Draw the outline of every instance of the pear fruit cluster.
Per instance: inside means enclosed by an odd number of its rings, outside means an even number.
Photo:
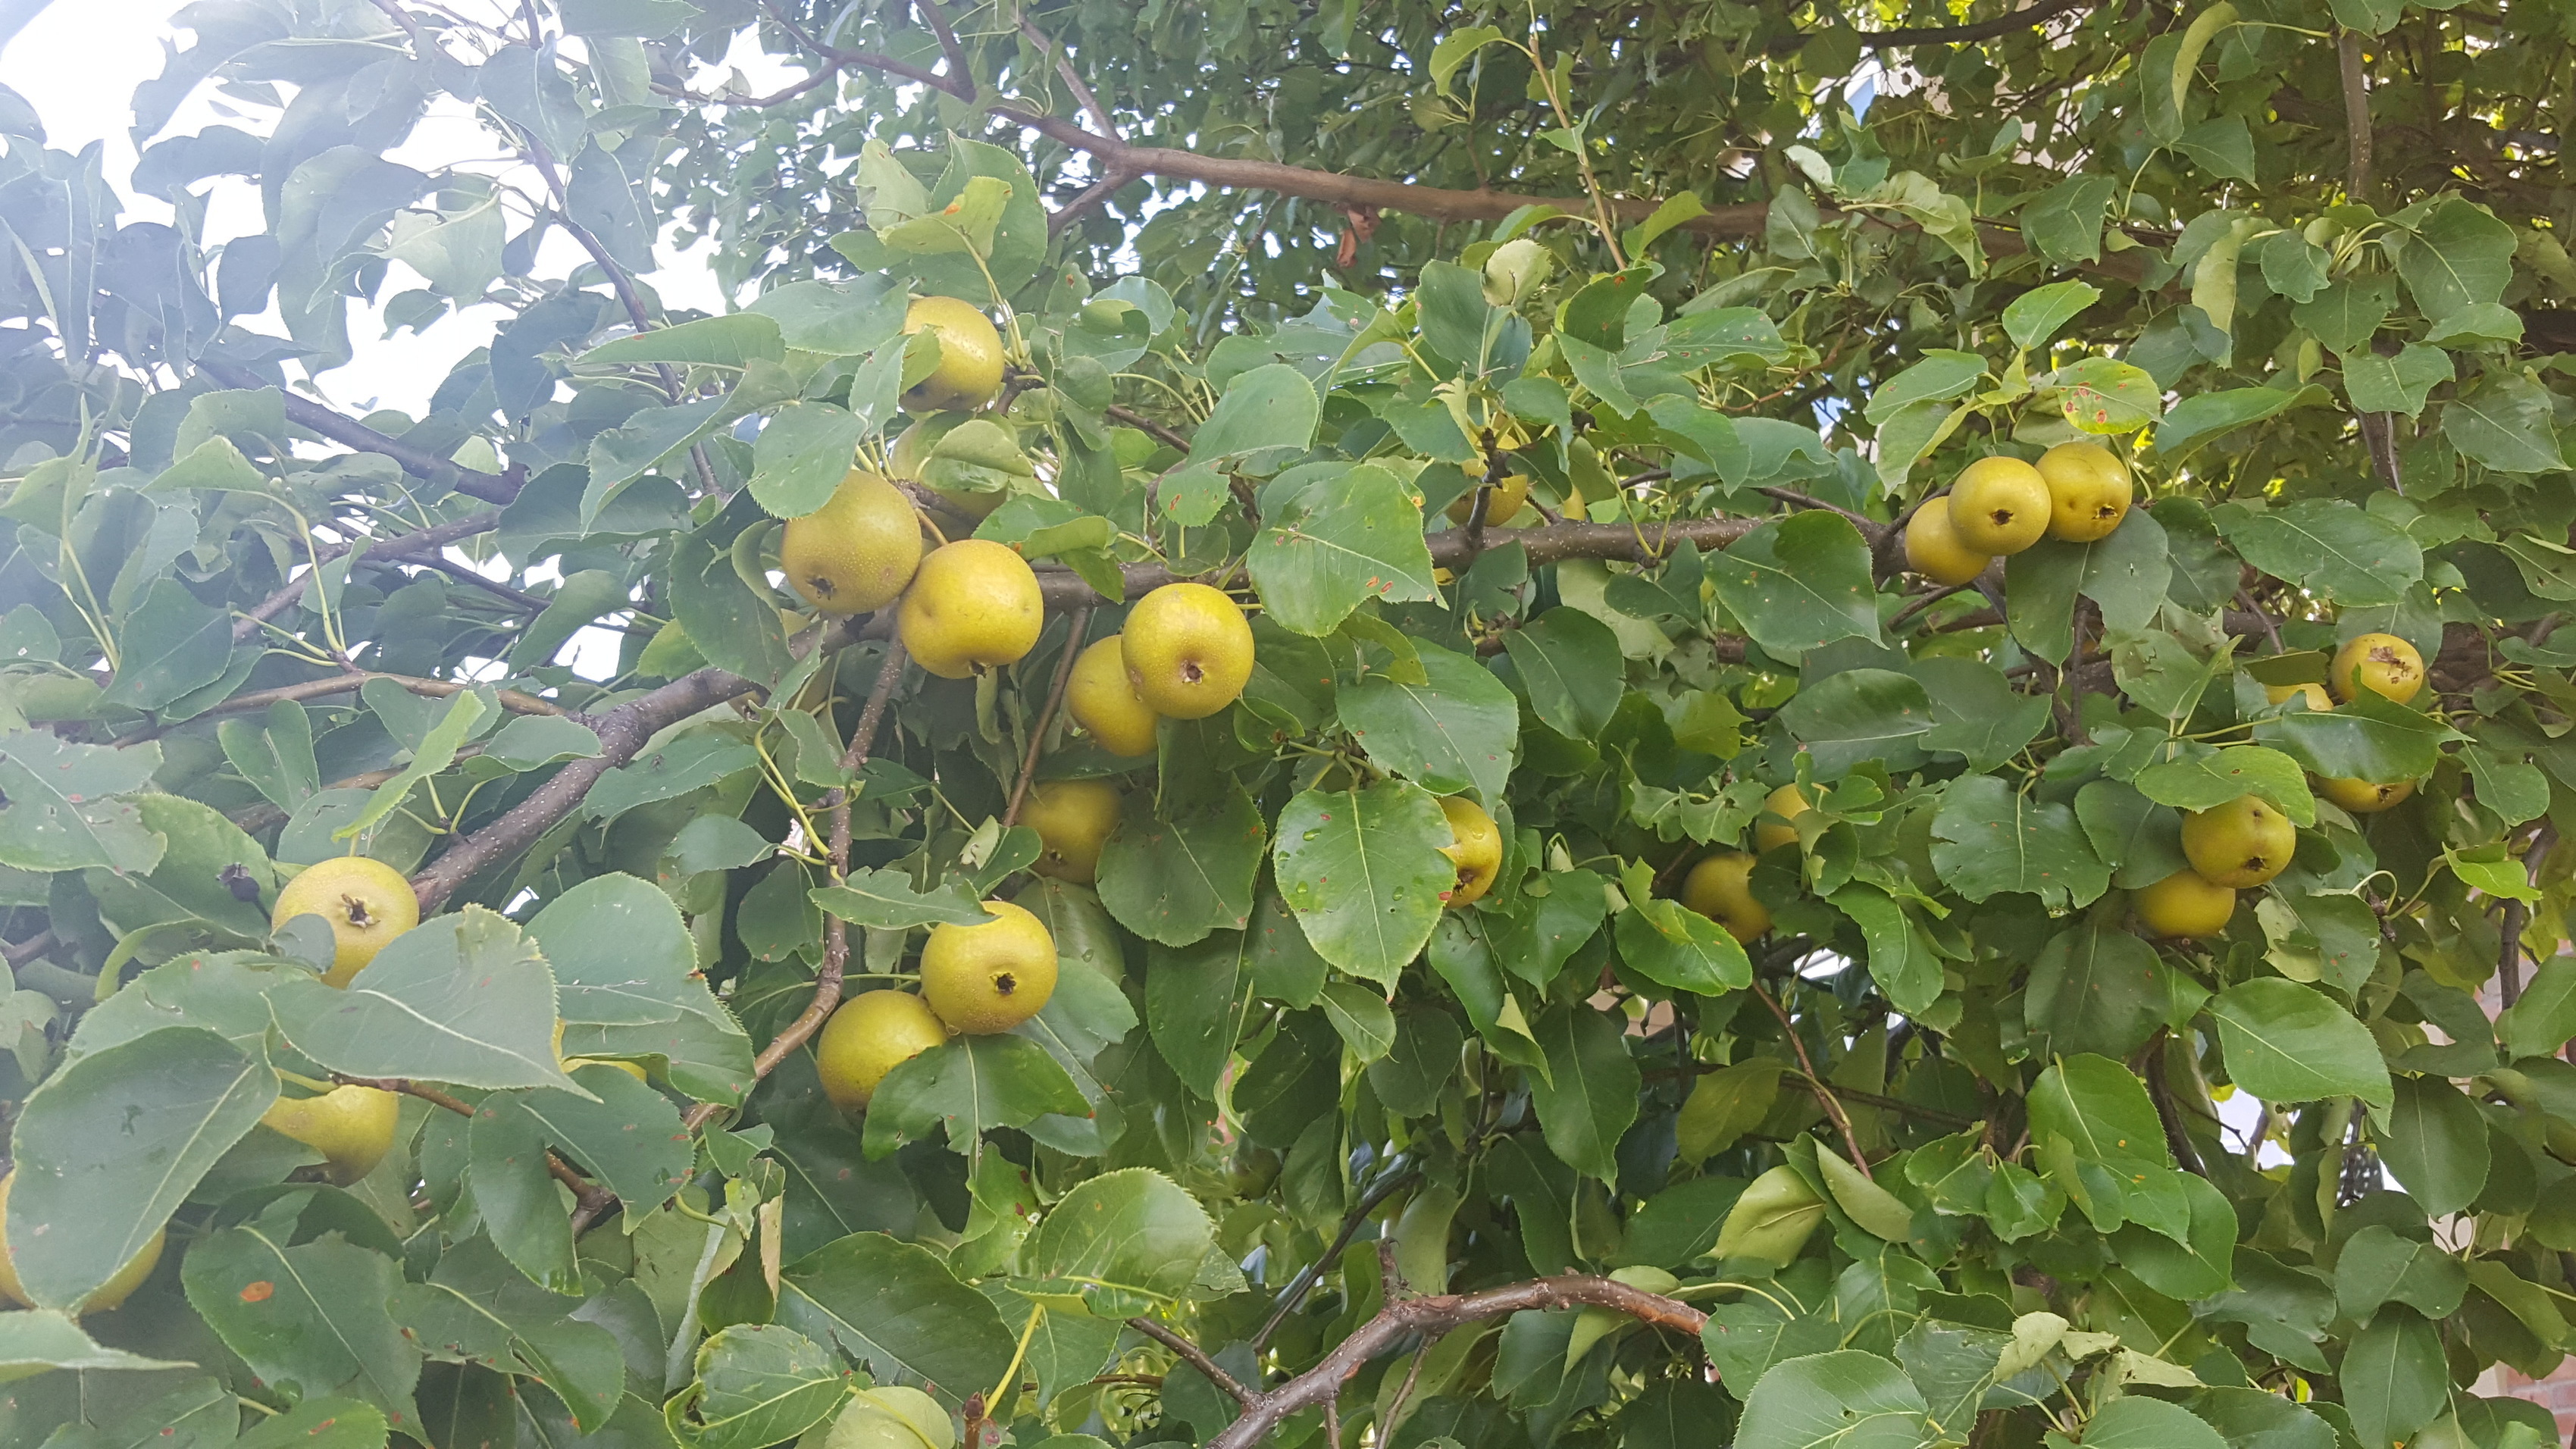
[[[1792,783],[1775,788],[1767,797],[1754,827],[1754,851],[1721,851],[1695,863],[1682,882],[1676,897],[1684,907],[1714,920],[1739,942],[1748,944],[1770,931],[1773,921],[1769,908],[1750,890],[1750,877],[1761,854],[1784,847],[1800,847],[1802,838],[1796,822],[1815,807],[1799,787]]]
[[[1077,722],[1108,752],[1138,758],[1155,750],[1159,719],[1205,719],[1235,702],[1251,678],[1256,644],[1240,607],[1222,591],[1204,584],[1179,581],[1151,590],[1130,612],[1122,632],[1091,644],[1077,660],[1067,685],[1066,706]]]
[[[1021,906],[993,898],[982,903],[992,919],[975,925],[941,924],[932,929],[919,957],[919,994],[890,989],[870,991],[843,1001],[815,1039],[816,1067],[827,1096],[845,1113],[863,1111],[881,1082],[897,1065],[947,1041],[952,1034],[985,1035],[1006,1032],[1037,1014],[1051,997],[1058,977],[1057,945],[1043,920]]]
[[[2134,486],[2126,464],[2111,450],[2090,442],[2069,442],[2048,449],[2035,464],[2002,454],[1975,460],[1956,476],[1949,491],[1918,506],[1906,524],[1903,540],[1909,568],[1937,583],[1955,587],[1973,581],[1994,558],[2021,552],[2047,537],[2069,542],[2092,542],[2117,530],[2133,501]]]

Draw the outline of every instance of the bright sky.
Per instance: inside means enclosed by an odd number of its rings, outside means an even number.
[[[161,73],[169,47],[185,48],[170,22],[187,0],[56,0],[0,51],[0,81],[29,100],[46,126],[49,147],[75,153],[93,142],[104,142],[103,171],[121,192],[138,154],[131,133],[131,98],[136,85]],[[472,349],[488,344],[505,310],[482,305],[449,315],[422,332],[386,340],[380,318],[351,316],[352,362],[317,379],[328,401],[356,414],[390,406],[417,416],[452,365]],[[448,102],[434,108],[392,158],[430,172],[462,159],[495,156],[498,144],[461,106]],[[684,256],[663,248],[661,269],[645,278],[670,306],[719,310],[724,300],[699,252]],[[255,187],[237,177],[216,181],[207,225],[210,244],[264,229]],[[603,679],[614,672],[621,636],[592,627],[575,634],[563,659],[584,675]],[[760,52],[746,32],[726,61],[764,90],[800,73]],[[187,135],[227,118],[201,88],[162,135]],[[584,259],[568,236],[551,231],[539,256],[539,274],[562,277]],[[127,194],[129,218],[168,220],[167,205]],[[378,295],[389,298],[421,282],[399,262]],[[256,330],[283,335],[273,312],[244,320]],[[509,578],[511,567],[496,559],[485,571]],[[550,567],[531,572],[532,583],[552,579]]]

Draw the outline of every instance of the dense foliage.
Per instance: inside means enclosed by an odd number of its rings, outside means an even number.
[[[2547,1414],[2470,1388],[2493,1363],[2545,1374],[2576,1338],[2576,958],[2566,957],[2576,658],[2553,634],[2576,595],[2565,135],[2576,11],[2553,0],[1911,5],[1298,3],[200,0],[135,111],[148,220],[0,90],[0,1004],[8,1150],[0,1444],[273,1446],[1227,1444],[2538,1449]],[[414,416],[329,402],[360,318],[402,333],[465,309],[499,323]],[[700,244],[738,310],[673,310],[645,282],[661,243]],[[424,159],[417,125],[470,113],[493,151]],[[760,96],[725,61],[748,43],[811,78]],[[2103,489],[2092,521],[2050,513],[2070,467]],[[164,134],[203,95],[226,120]]]

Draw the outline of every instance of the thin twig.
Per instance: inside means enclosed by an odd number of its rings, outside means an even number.
[[[759,1053],[754,1062],[754,1080],[764,1078],[819,1030],[839,1004],[848,954],[847,924],[838,915],[825,914],[825,952],[809,1005]],[[907,659],[904,647],[899,640],[888,642],[887,653],[840,765],[844,772],[854,772],[866,763]],[[833,878],[837,881],[847,870],[851,840],[850,810],[846,791],[837,788],[825,798],[831,817],[829,851]],[[688,1130],[695,1131],[723,1109],[720,1103],[701,1102],[683,1118]]]
[[[471,682],[429,679],[374,671],[358,671],[237,695],[203,711],[199,718],[261,710],[277,702],[306,700],[359,689],[368,682],[380,680],[394,683],[413,694],[429,698],[449,698],[476,688]],[[495,697],[504,709],[517,714],[568,717],[572,712],[557,704],[514,690],[498,690]]]
[[[1004,829],[1014,826],[1031,789],[1045,736],[1067,693],[1070,675],[1082,646],[1091,610],[1082,606],[1071,618],[1066,642],[1052,679],[1049,692],[1032,724],[1023,761],[1002,822]]]
[[[368,559],[388,560],[441,549],[448,545],[499,527],[500,510],[486,510],[440,526],[386,538],[365,537],[351,541],[322,543],[313,549],[312,562],[316,568],[334,561],[363,543]],[[242,615],[233,626],[232,637],[238,644],[257,633],[261,625],[283,612],[303,596],[310,585],[308,576],[298,576]]]
[[[915,0],[916,9],[935,33],[950,75],[950,83],[946,88],[960,99],[972,104],[979,99],[979,91],[971,72],[960,40],[937,0]]]
[[[4,956],[9,967],[14,968],[20,967],[50,951],[57,943],[57,938],[50,928],[25,941],[0,948],[0,956]]]
[[[1126,407],[1112,403],[1103,410],[1104,416],[1144,432],[1158,441],[1186,454],[1191,449],[1191,442],[1187,437]]]
[[[1873,1176],[1867,1159],[1860,1147],[1850,1119],[1833,1092],[1818,1074],[1803,1039],[1777,999],[1757,981],[1752,984],[1752,990],[1779,1022],[1800,1062],[1802,1078],[1829,1118],[1839,1130],[1850,1152],[1853,1164],[1865,1177]]]
[[[1334,1240],[1318,1258],[1301,1270],[1282,1293],[1277,1305],[1250,1342],[1256,1357],[1264,1351],[1270,1338],[1332,1263],[1336,1262],[1367,1218],[1390,1197],[1420,1179],[1419,1169],[1406,1165],[1379,1178],[1350,1210]]]
[[[1060,78],[1064,80],[1073,96],[1102,134],[1123,142],[1126,136],[1073,65],[1067,52],[1041,30],[1023,13],[1018,21],[1021,34],[1050,57]]]
[[[287,421],[350,448],[390,458],[408,474],[489,502],[506,504],[516,497],[527,476],[523,465],[515,464],[498,476],[467,468],[418,445],[396,439],[284,387],[278,387]],[[230,389],[266,389],[274,386],[244,368],[208,359],[197,364],[199,371]]]
[[[1128,1326],[1164,1345],[1196,1369],[1218,1388],[1248,1408],[1258,1396],[1244,1386],[1196,1345],[1172,1330],[1148,1318],[1140,1316],[1126,1320]]]

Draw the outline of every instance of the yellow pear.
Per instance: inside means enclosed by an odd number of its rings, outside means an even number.
[[[1167,583],[1147,594],[1130,612],[1121,637],[1127,672],[1136,697],[1159,714],[1178,719],[1203,718],[1223,710],[1238,697],[1251,675],[1255,652],[1253,636],[1239,606],[1223,592],[1201,583]]]
[[[1678,899],[1687,908],[1715,920],[1740,942],[1749,943],[1768,932],[1773,922],[1769,911],[1749,890],[1748,880],[1756,857],[1742,852],[1726,852],[1711,856],[1694,865],[1682,883]]]
[[[1972,552],[1998,556],[2016,554],[2037,542],[2046,532],[2052,519],[2052,499],[2045,479],[2031,464],[2005,455],[1992,455],[1973,462],[1955,478],[1950,494],[1950,522],[1961,545]]]
[[[1487,496],[1484,522],[1489,526],[1504,526],[1521,512],[1529,493],[1530,479],[1524,474],[1510,474],[1497,481]],[[1467,523],[1484,475],[1481,469],[1469,469],[1470,487],[1448,506],[1445,514],[1454,523],[1462,525]]]
[[[2132,503],[2134,488],[2127,465],[2107,448],[2092,442],[2067,442],[2048,449],[2036,465],[2051,497],[2051,516],[2047,531],[2050,537],[2073,542],[2090,542],[2107,536],[2119,527]]]
[[[2292,822],[2275,807],[2256,796],[2247,795],[2208,810],[2185,813],[2180,835],[2184,851],[2193,869],[2212,884],[2240,889],[2266,883],[2285,869],[2295,851],[2296,835]]]
[[[815,1039],[816,1070],[827,1096],[841,1110],[850,1114],[862,1110],[883,1078],[898,1064],[947,1041],[947,1027],[920,997],[897,990],[872,990],[843,1001]]]
[[[1456,885],[1443,897],[1447,907],[1455,909],[1474,903],[1489,891],[1501,867],[1504,846],[1497,824],[1483,808],[1463,796],[1443,797],[1439,803],[1451,831],[1452,843],[1441,849],[1456,865]]]
[[[2419,692],[2424,680],[2424,662],[2414,645],[2394,635],[2374,632],[2357,636],[2340,647],[2329,668],[2329,679],[2337,698],[2348,702],[2354,698],[2364,688],[2396,703],[2406,704]]]
[[[2223,932],[2234,914],[2236,890],[2210,882],[2190,869],[2181,870],[2135,892],[2130,900],[2137,922],[2158,938],[2199,939]]]
[[[2418,782],[2412,780],[2386,783],[2375,783],[2355,778],[2320,778],[2316,781],[2318,793],[2351,814],[2374,814],[2393,808],[2412,797]]]
[[[399,1095],[363,1085],[345,1084],[319,1095],[302,1098],[279,1097],[260,1120],[267,1127],[323,1153],[329,1179],[344,1186],[369,1174],[389,1151],[400,1113]]]
[[[855,468],[849,471],[830,499],[815,512],[787,521],[780,546],[782,567],[792,588],[820,613],[844,616],[880,609],[900,596],[919,566],[923,550],[921,527],[909,498],[878,474]]]
[[[981,408],[1000,390],[1003,372],[1003,343],[997,330],[981,310],[959,299],[928,296],[914,301],[908,309],[902,331],[908,334],[928,329],[936,334],[942,355],[932,374],[904,393],[904,404],[917,411],[936,412]]]
[[[1155,752],[1160,717],[1138,697],[1127,671],[1121,635],[1113,635],[1086,646],[1068,679],[1066,706],[1076,720],[1106,751],[1124,757],[1141,757]]]
[[[1083,779],[1038,782],[1033,788],[1019,821],[1039,831],[1043,852],[1031,868],[1038,873],[1086,885],[1093,883],[1103,844],[1120,819],[1121,793],[1114,785],[1101,780]]]
[[[943,545],[923,559],[903,600],[898,621],[900,637],[913,659],[931,674],[953,679],[970,677],[978,666],[996,668],[1019,661],[1035,645],[1043,623],[1043,597],[1034,573],[1020,554],[998,542],[970,538]]]
[[[166,1230],[160,1231],[105,1283],[73,1310],[75,1316],[116,1308],[151,1275],[165,1246]],[[22,1308],[34,1308],[14,1268],[14,1249],[7,1246],[6,1204],[16,1172],[14,1168],[0,1178],[0,1296]]]
[[[1795,784],[1779,786],[1765,799],[1762,816],[1755,827],[1756,852],[1763,853],[1784,846],[1796,846],[1800,835],[1792,822],[1814,807]]]
[[[1929,499],[1910,516],[1904,534],[1904,547],[1909,568],[1929,579],[1944,586],[1959,586],[1973,581],[1992,562],[1991,557],[1967,548],[1959,539],[1952,522],[1950,495]]]
[[[302,915],[320,915],[330,924],[335,942],[333,965],[321,978],[330,985],[344,987],[388,942],[419,924],[419,900],[405,877],[392,867],[369,857],[353,855],[328,859],[305,868],[280,891],[272,913],[273,930]]]
[[[998,919],[978,925],[943,924],[933,928],[920,956],[922,996],[941,1021],[957,1032],[976,1035],[1002,1032],[1037,1014],[1051,996],[1059,969],[1053,938],[1035,914],[1007,901],[987,900],[983,908]]]
[[[2312,682],[2287,686],[2266,686],[2265,691],[2268,701],[2275,704],[2283,703],[2295,696],[2303,698],[2308,712],[2327,712],[2332,710],[2333,703],[2323,686]]]

